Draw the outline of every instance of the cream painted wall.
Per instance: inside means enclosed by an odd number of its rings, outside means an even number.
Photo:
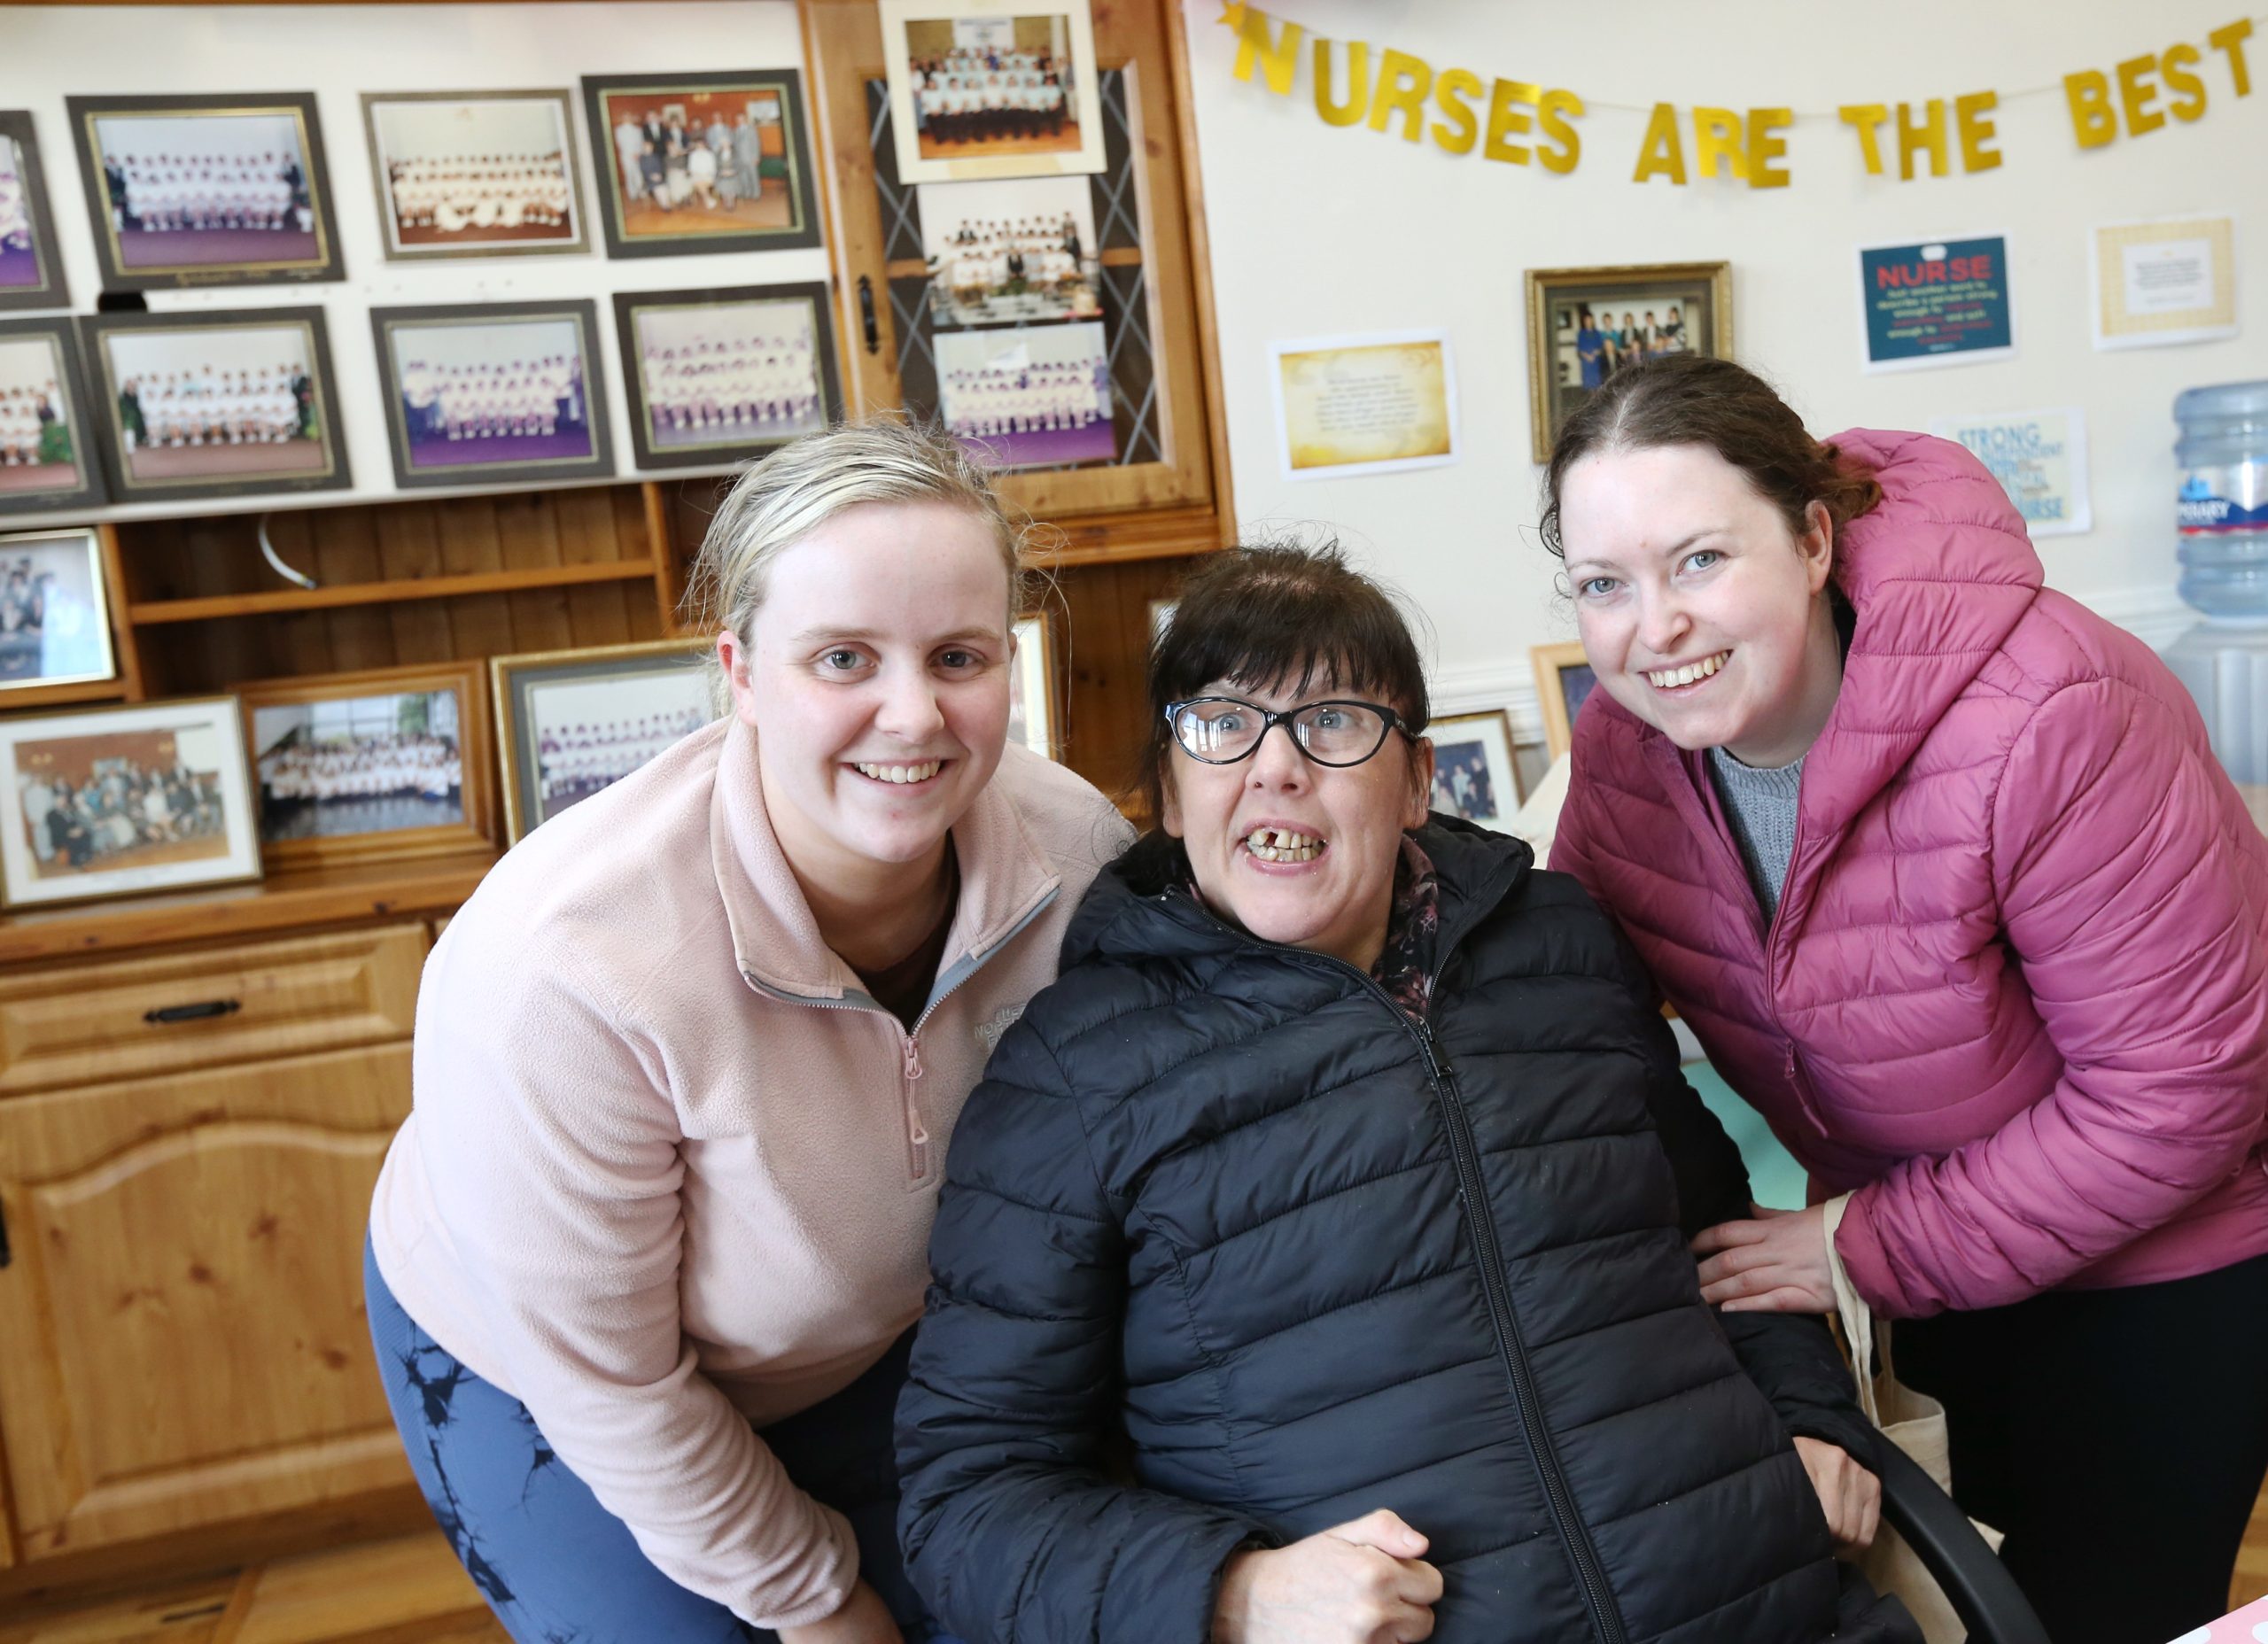
[[[582,74],[802,66],[800,35],[794,0],[678,0],[632,8],[601,4],[414,5],[0,6],[0,107],[31,111],[63,244],[74,312],[91,313],[99,286],[94,242],[64,101],[66,95],[287,89],[315,91],[346,275],[346,281],[148,292],[151,312],[316,305],[324,309],[355,489],[289,499],[284,506],[316,508],[395,495],[369,309],[377,306],[591,299],[598,310],[599,344],[618,472],[634,471],[610,294],[827,279],[824,249],[616,260],[605,258],[579,84]],[[555,89],[571,92],[591,252],[406,264],[385,262],[361,96],[365,91]],[[254,503],[235,499],[136,504],[107,510],[114,517],[245,511]]]
[[[2086,411],[2096,528],[2040,542],[2049,580],[2162,645],[2188,624],[2173,595],[2171,399],[2185,386],[2268,376],[2268,26],[2249,44],[2254,92],[2239,101],[2218,52],[2202,66],[2211,102],[2203,119],[2085,153],[2074,144],[2061,76],[2204,35],[2251,8],[2248,0],[2174,0],[2148,9],[2113,1],[1912,0],[1893,11],[1775,0],[1551,7],[1496,0],[1265,0],[1272,12],[1335,40],[1362,39],[1480,74],[1570,88],[1591,101],[1579,169],[1564,176],[1321,121],[1309,56],[1289,97],[1232,78],[1236,43],[1216,0],[1185,0],[1237,508],[1245,526],[1327,522],[1422,607],[1438,634],[1437,686],[1445,710],[1512,705],[1525,737],[1537,735],[1526,648],[1573,634],[1534,528],[1538,469],[1529,459],[1524,269],[1729,259],[1734,268],[1736,357],[1775,379],[1819,433],[1855,424],[1922,428],[1934,415],[2079,405]],[[1426,327],[1446,328],[1455,348],[1464,457],[1456,466],[1410,474],[1291,483],[1281,477],[1268,372],[1270,339]],[[1855,246],[1974,231],[2009,235],[2018,353],[2006,362],[1871,376],[1861,374]],[[2242,334],[2232,342],[2097,353],[2088,337],[2086,257],[2092,223],[2196,211],[2238,214]],[[1759,192],[1733,182],[1632,182],[1645,116],[1597,106],[1600,100],[1645,107],[1656,101],[1825,111],[1787,132],[1791,187]],[[1998,89],[2000,170],[1906,182],[1865,176],[1854,136],[1833,118],[1837,105],[1952,96]],[[2008,93],[2037,85],[2051,94],[2008,102]]]

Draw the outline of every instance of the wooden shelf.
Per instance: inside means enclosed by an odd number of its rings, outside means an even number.
[[[656,560],[651,558],[324,585],[316,588],[137,602],[128,607],[129,620],[137,626],[522,591],[605,582],[651,579],[660,572]]]

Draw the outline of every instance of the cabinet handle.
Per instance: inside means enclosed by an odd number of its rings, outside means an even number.
[[[160,1026],[224,1016],[237,1012],[241,1008],[240,1002],[231,997],[151,1009],[144,1012],[143,1019],[146,1024]]]
[[[866,351],[871,354],[878,353],[880,344],[877,317],[871,278],[862,274],[858,281],[863,336]]]
[[[7,1236],[4,1205],[0,1203],[0,1268],[6,1268],[12,1263],[12,1252]]]

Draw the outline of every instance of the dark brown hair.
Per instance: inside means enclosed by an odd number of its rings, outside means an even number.
[[[1560,526],[1561,490],[1566,471],[1578,461],[1599,452],[1643,450],[1682,445],[1705,446],[1745,476],[1759,495],[1777,508],[1795,535],[1804,533],[1809,504],[1824,503],[1838,539],[1843,527],[1876,507],[1883,493],[1872,477],[1807,433],[1799,417],[1766,381],[1736,363],[1690,353],[1656,357],[1617,372],[1572,414],[1555,443],[1544,482],[1540,535],[1550,552],[1565,558]]]
[[[1393,707],[1412,736],[1422,734],[1430,718],[1430,703],[1419,648],[1402,611],[1386,588],[1350,566],[1336,541],[1309,547],[1291,542],[1240,546],[1206,558],[1181,585],[1174,615],[1151,645],[1148,671],[1149,726],[1137,775],[1137,791],[1153,819],[1161,816],[1166,766],[1173,745],[1165,709],[1223,680],[1256,689],[1282,685],[1297,695],[1322,679],[1337,690]]]

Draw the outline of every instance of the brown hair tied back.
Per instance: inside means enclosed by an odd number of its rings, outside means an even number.
[[[1561,492],[1565,474],[1576,462],[1596,453],[1694,445],[1705,446],[1745,475],[1757,492],[1780,511],[1793,533],[1801,536],[1811,502],[1825,504],[1835,532],[1879,503],[1883,492],[1871,475],[1845,459],[1835,446],[1813,439],[1793,410],[1766,381],[1736,363],[1692,354],[1671,354],[1619,369],[1570,416],[1556,442],[1544,480],[1540,534],[1550,553],[1565,557],[1560,530]]]

